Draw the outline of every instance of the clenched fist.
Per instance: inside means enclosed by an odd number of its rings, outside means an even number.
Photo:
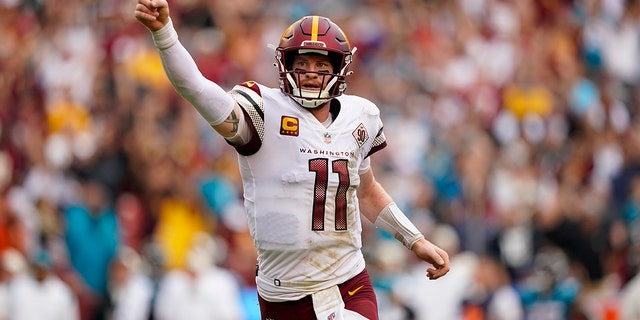
[[[151,31],[155,31],[159,30],[169,22],[169,8],[166,0],[138,0],[135,10],[135,18]]]

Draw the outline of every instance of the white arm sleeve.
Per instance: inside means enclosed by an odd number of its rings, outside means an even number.
[[[424,237],[414,224],[410,221],[394,202],[390,202],[379,214],[374,224],[379,228],[384,230],[393,236],[398,240],[406,247],[411,250],[411,249],[416,242]]]
[[[225,92],[219,85],[205,78],[199,70],[195,62],[184,46],[178,40],[177,33],[173,27],[172,23],[170,20],[169,23],[159,30],[152,33],[154,42],[159,51],[160,56],[166,75],[177,92],[194,106],[201,115],[209,124],[213,126],[221,124],[230,114],[234,106],[235,102],[232,97]]]

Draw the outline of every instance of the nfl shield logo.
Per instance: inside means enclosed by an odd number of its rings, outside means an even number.
[[[328,144],[330,144],[332,141],[332,137],[329,133],[325,133],[324,136],[324,142]]]

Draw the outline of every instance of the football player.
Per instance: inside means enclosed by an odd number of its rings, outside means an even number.
[[[445,251],[428,241],[403,213],[375,178],[370,165],[370,156],[386,146],[379,110],[375,104],[365,98],[345,94],[346,80],[355,50],[342,30],[327,17],[307,16],[295,22],[283,32],[275,52],[280,88],[272,88],[250,81],[237,85],[228,92],[202,75],[191,56],[181,43],[171,21],[166,0],[138,0],[134,16],[150,31],[163,63],[166,74],[176,91],[194,106],[204,119],[237,151],[243,186],[244,201],[251,234],[258,251],[258,267],[256,280],[262,319],[378,319],[377,302],[361,250],[361,215],[396,238],[419,258],[430,264],[425,275],[431,279],[440,278],[449,271],[449,258]]]

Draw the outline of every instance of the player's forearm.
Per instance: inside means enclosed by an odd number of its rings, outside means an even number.
[[[360,176],[360,184],[358,191],[359,207],[362,215],[364,215],[370,222],[374,223],[376,220],[381,210],[387,205],[393,201],[392,199],[380,184],[375,179],[371,170],[370,170]]]
[[[214,126],[219,125],[225,121],[233,109],[235,102],[219,85],[205,78],[199,70],[195,62],[184,46],[178,40],[177,34],[173,27],[171,21],[160,30],[152,32],[154,42],[159,52],[166,75],[177,92],[194,106],[207,122]]]
[[[369,171],[361,176],[361,184],[358,195],[360,200],[360,207],[362,214],[379,228],[390,234],[410,250],[415,243],[424,237],[414,224],[409,220],[379,183],[375,180],[371,171]]]

